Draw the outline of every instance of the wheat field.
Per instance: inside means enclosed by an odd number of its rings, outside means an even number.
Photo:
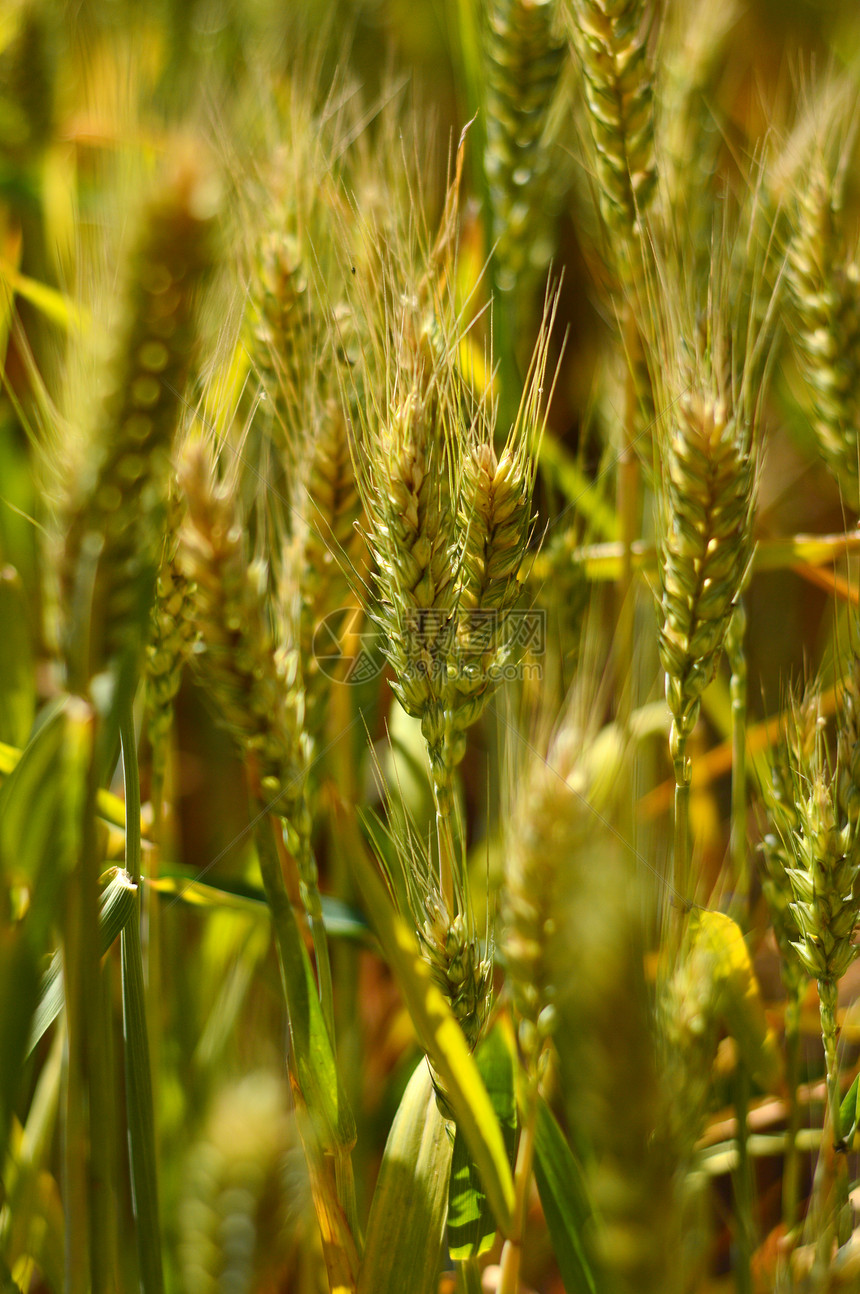
[[[802,1294],[860,1290],[860,972],[860,531],[860,24],[852,0],[316,0],[161,0],[151,6],[9,0],[0,13],[0,1281],[1,1294]]]

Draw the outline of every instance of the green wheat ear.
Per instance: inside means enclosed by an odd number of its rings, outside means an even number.
[[[640,219],[655,193],[657,178],[654,151],[653,71],[647,42],[654,15],[648,0],[568,0],[584,75],[584,85],[595,152],[599,200],[604,222],[611,238],[623,284],[635,283],[638,278]]]
[[[193,618],[194,588],[178,566],[179,533],[184,511],[183,503],[176,492],[172,492],[169,501],[166,527],[150,620],[150,632],[145,661],[146,703],[152,758],[153,780],[163,786],[174,703],[181,683],[182,668],[190,657],[198,633]]]
[[[304,414],[308,386],[313,387],[316,375],[314,318],[307,274],[298,239],[284,233],[269,232],[256,250],[251,287],[251,327],[254,357],[272,412],[273,429],[281,446],[290,444],[296,420]]]
[[[211,178],[190,162],[183,160],[144,212],[141,233],[130,262],[124,315],[108,393],[87,462],[82,468],[66,536],[63,570],[68,619],[67,655],[71,677],[82,687],[111,657],[139,639],[146,621],[166,505],[171,448],[185,406],[183,394],[194,358],[196,335],[195,308],[201,283],[213,262],[213,220],[216,195]]]
[[[421,952],[436,984],[451,1008],[472,1051],[485,1033],[493,1001],[493,945],[478,938],[471,884],[455,885],[453,894],[443,894],[438,847],[420,834],[407,816],[396,814],[390,792],[386,791],[388,802],[388,826],[377,825],[377,855],[403,917],[416,932]],[[437,1091],[444,1104],[444,1093],[437,1082]]]
[[[818,150],[798,183],[794,212],[794,229],[788,245],[787,276],[794,308],[797,351],[806,389],[804,400],[822,455],[832,471],[849,507],[856,512],[860,506],[860,327],[860,270],[855,257],[847,251],[842,208],[841,178],[829,166],[823,150]]]
[[[193,661],[222,725],[231,733],[252,768],[260,791],[274,813],[286,819],[293,829],[300,857],[310,859],[310,824],[305,795],[306,751],[302,728],[303,696],[294,656],[279,649],[274,637],[264,571],[247,560],[244,533],[229,485],[218,484],[212,459],[200,448],[187,452],[180,477],[188,509],[180,533],[179,566],[194,588],[194,613],[200,639]]]
[[[221,1294],[226,1290],[250,1290],[274,1273],[300,1240],[312,1204],[296,1128],[289,1114],[289,1098],[282,1082],[265,1072],[256,1072],[220,1090],[189,1156],[178,1211],[178,1255],[185,1289],[191,1294]]]
[[[546,136],[547,122],[562,63],[563,48],[556,36],[558,0],[492,0],[487,17],[487,133],[485,168],[489,189],[498,287],[503,291],[528,288],[530,277],[544,269],[551,253],[543,207],[546,196],[551,153]]]
[[[324,735],[331,684],[329,674],[322,669],[321,655],[337,636],[353,626],[336,624],[336,613],[361,600],[363,573],[367,560],[363,527],[363,506],[352,457],[348,420],[339,402],[332,398],[321,401],[309,447],[303,512],[303,528],[300,539],[299,612],[299,640],[305,685],[305,727],[311,741],[318,742]],[[327,632],[317,638],[323,625]]]
[[[549,300],[519,410],[500,455],[494,447],[494,416],[482,408],[477,411],[469,440],[463,451],[457,524],[458,561],[454,628],[445,695],[445,759],[451,770],[464,758],[468,729],[478,720],[498,687],[501,668],[509,662],[514,652],[510,640],[511,614],[521,594],[520,574],[527,552],[533,521],[533,498],[539,450],[549,401],[544,399],[548,346],[555,314],[555,300]]]
[[[697,385],[693,377],[688,387],[678,398],[664,447],[666,468],[662,516],[665,524],[660,544],[663,622],[659,642],[661,662],[666,673],[666,694],[678,739],[686,740],[696,723],[701,695],[715,673],[733,612],[748,574],[752,551],[755,460],[749,429],[718,384],[710,389]]]

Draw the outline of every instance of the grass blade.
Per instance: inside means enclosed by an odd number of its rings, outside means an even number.
[[[140,835],[136,825],[140,822],[140,793],[133,717],[129,700],[120,720],[127,814],[126,831],[126,863],[130,879],[136,888],[135,907],[122,932],[122,988],[128,1132],[142,1294],[163,1294],[163,1276],[157,1174],[157,1153],[140,932]]]
[[[124,869],[113,869],[114,875],[102,894],[99,922],[101,956],[106,953],[123,930],[132,913],[136,910],[135,897],[136,889]],[[59,949],[53,956],[49,966],[42,976],[39,1003],[33,1017],[28,1044],[29,1055],[64,1008],[64,985],[62,953]]]
[[[458,1129],[454,1145],[448,1208],[448,1239],[450,1256],[457,1261],[479,1256],[491,1248],[496,1234],[495,1223],[482,1186],[479,1173],[462,1133]],[[498,1024],[476,1050],[475,1060],[503,1132],[509,1163],[513,1162],[516,1145],[517,1114],[514,1087],[514,1063],[512,1051],[506,1043],[501,1028]]]
[[[540,1098],[537,1113],[534,1170],[542,1206],[567,1294],[597,1294],[598,1287],[582,1239],[583,1230],[590,1220],[592,1212],[578,1165],[554,1116],[544,1100]]]

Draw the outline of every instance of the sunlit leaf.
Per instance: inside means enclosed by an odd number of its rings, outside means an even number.
[[[0,568],[0,700],[0,737],[16,746],[24,746],[29,736],[35,715],[36,703],[34,666],[27,603],[20,576],[12,567]]]
[[[455,1140],[451,1174],[448,1215],[448,1244],[451,1257],[456,1260],[479,1256],[492,1246],[496,1232],[495,1221],[489,1208],[478,1170],[465,1139],[458,1129]],[[514,1056],[499,1024],[476,1049],[475,1060],[504,1135],[509,1162],[513,1162],[515,1150],[517,1117],[514,1078]]]
[[[856,1075],[840,1107],[840,1136],[849,1146],[852,1142],[860,1122],[860,1075]]]
[[[173,866],[167,869],[163,863],[158,878],[144,878],[144,884],[165,897],[193,907],[228,910],[267,920],[270,912],[263,891],[258,887],[230,880],[214,884],[204,879],[198,879],[194,872]],[[364,916],[354,908],[328,895],[322,895],[321,900],[325,930],[328,936],[355,942],[368,946],[376,946]]]
[[[108,951],[136,909],[134,898],[136,889],[127,873],[122,869],[114,868],[101,897],[99,920],[99,929],[102,955]],[[48,968],[41,977],[39,1000],[32,1022],[27,1052],[32,1051],[64,1007],[64,984],[62,955],[59,949],[52,957]]]
[[[723,1020],[729,1032],[737,1043],[741,1057],[750,1073],[767,1086],[777,1081],[780,1070],[779,1056],[774,1037],[767,1023],[757,980],[742,932],[731,918],[720,912],[703,910],[691,912],[687,936],[688,954],[698,973],[709,982],[712,990],[712,1009],[716,1018]]]
[[[83,702],[68,697],[56,704],[39,727],[12,772],[0,788],[0,874],[8,882],[14,879],[28,888],[29,904],[17,924],[0,926],[0,1163],[5,1155],[5,1139],[27,1052],[33,1015],[38,1005],[43,956],[50,951],[57,914],[63,911],[63,886],[77,859],[83,820],[83,801],[91,751],[90,711]]]
[[[448,1202],[448,1181],[452,1155],[452,1132],[440,1114],[427,1064],[422,1059],[409,1082],[389,1134],[373,1198],[364,1255],[358,1285],[358,1294],[431,1294],[435,1291]]]
[[[421,955],[415,937],[396,912],[351,819],[342,822],[342,830],[349,836],[351,862],[372,922],[410,1014],[419,1040],[445,1089],[448,1100],[480,1172],[486,1194],[501,1229],[506,1235],[510,1230],[514,1196],[512,1178],[502,1131],[464,1035]]]
[[[551,1110],[542,1099],[538,1103],[535,1148],[535,1176],[554,1251],[567,1294],[597,1294],[598,1287],[583,1242],[583,1232],[591,1217],[591,1209],[579,1166]]]

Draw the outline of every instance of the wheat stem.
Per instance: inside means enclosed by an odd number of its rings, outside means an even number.
[[[639,467],[635,449],[638,401],[632,365],[628,365],[626,377],[622,443],[617,468],[616,506],[622,555],[617,588],[617,634],[615,648],[616,703],[619,717],[629,716],[636,703],[634,687],[634,642],[635,608],[633,577],[633,545],[639,532]],[[626,346],[639,346],[639,337],[632,308],[629,302],[625,308],[624,334]]]
[[[670,738],[670,744],[676,781],[674,801],[674,838],[673,857],[674,861],[673,886],[677,921],[681,921],[693,897],[690,891],[690,850],[689,809],[692,768],[690,759],[686,752],[687,738],[681,735],[673,722]]]
[[[733,1081],[733,1100],[737,1123],[737,1164],[734,1170],[734,1196],[736,1209],[735,1228],[735,1259],[734,1266],[737,1294],[752,1294],[753,1285],[751,1267],[751,1260],[755,1247],[754,1222],[754,1185],[751,1162],[748,1152],[748,1118],[750,1087],[750,1078],[743,1063],[739,1059]]]
[[[800,1171],[801,1165],[798,1138],[801,1121],[801,1110],[797,1091],[800,1079],[801,1047],[801,1001],[805,985],[802,981],[789,996],[786,1006],[785,1021],[786,1084],[788,1092],[789,1108],[783,1164],[782,1219],[786,1234],[791,1236],[797,1223],[800,1198]]]
[[[129,1138],[141,1287],[143,1294],[159,1294],[163,1289],[161,1234],[158,1203],[157,1156],[151,1068],[146,1016],[142,953],[140,937],[141,899],[140,789],[133,714],[130,698],[119,717],[126,804],[126,869],[138,891],[134,910],[122,933],[122,967],[123,1009]]]
[[[748,865],[746,835],[746,775],[747,666],[744,645],[746,618],[743,600],[738,599],[726,638],[726,652],[731,673],[730,688],[732,733],[731,833],[730,846],[733,869],[734,908],[740,921],[746,915],[749,903],[750,878]]]
[[[515,1200],[511,1235],[506,1239],[502,1250],[499,1279],[495,1294],[517,1294],[520,1287],[520,1269],[525,1235],[529,1190],[532,1178],[537,1118],[537,1099],[538,1093],[536,1076],[532,1075],[528,1082],[514,1178]]]
[[[483,1289],[481,1275],[481,1267],[477,1258],[469,1258],[456,1262],[457,1286],[457,1294],[482,1294]]]

